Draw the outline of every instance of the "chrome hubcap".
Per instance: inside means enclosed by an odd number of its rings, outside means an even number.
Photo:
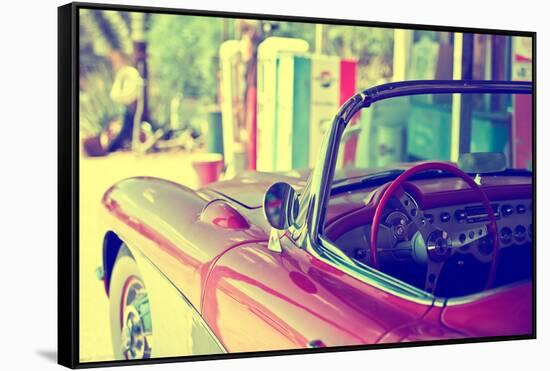
[[[122,298],[121,317],[121,349],[122,353],[126,359],[138,359],[149,358],[151,354],[152,338],[152,324],[147,293],[141,281],[135,277],[130,277],[126,283]]]

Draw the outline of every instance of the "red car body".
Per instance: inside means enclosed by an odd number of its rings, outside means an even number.
[[[372,270],[370,279],[361,279],[299,246],[296,236],[288,231],[280,235],[281,252],[272,251],[268,246],[271,228],[264,215],[262,204],[266,190],[273,183],[283,181],[293,186],[299,194],[303,190],[310,172],[304,171],[290,174],[244,173],[232,180],[215,183],[196,191],[169,181],[147,177],[127,179],[112,186],[105,194],[102,201],[108,227],[103,252],[106,290],[109,294],[110,276],[121,241],[154,266],[161,277],[172,285],[197,315],[224,352],[245,352],[308,348],[506,336],[531,336],[533,332],[532,280],[523,281],[459,298],[448,299],[413,290],[397,280],[385,276],[381,282],[377,273]],[[331,196],[325,217],[326,235],[335,239],[354,224],[367,223],[374,213],[377,199],[383,191],[384,186],[372,186]],[[417,180],[409,182],[407,188],[423,209],[478,201],[475,193],[457,178],[448,177],[435,180]],[[481,186],[491,202],[513,199],[532,199],[532,180],[530,175],[503,175],[489,178]],[[349,179],[366,176],[372,171],[358,169],[338,174],[334,178]],[[391,169],[407,169],[415,164],[399,164]]]
[[[251,173],[195,192],[179,184],[152,178],[128,179],[112,187],[103,199],[113,230],[139,248],[197,309],[227,351],[238,352],[303,348],[318,344],[329,346],[358,345],[386,342],[416,341],[526,334],[532,333],[532,285],[529,281],[510,288],[463,299],[463,303],[450,305],[428,301],[415,302],[357,280],[294,245],[293,239],[286,234],[282,239],[283,253],[276,253],[267,248],[269,229],[261,208],[263,194],[270,184],[283,179],[300,189],[306,179]],[[464,202],[471,201],[474,195],[454,179],[446,179],[439,187],[450,191],[436,191],[427,181],[417,185],[424,204],[457,202],[457,191]],[[484,187],[491,201],[511,197],[531,197],[531,180],[503,177]],[[368,213],[368,208],[361,205],[360,199],[368,190],[360,190],[355,200],[353,194],[340,195],[328,210],[329,219],[341,219],[355,212]],[[150,216],[139,220],[132,215],[138,214]],[[154,193],[154,204],[149,200],[148,193]],[[160,225],[154,221],[160,219],[167,223]]]

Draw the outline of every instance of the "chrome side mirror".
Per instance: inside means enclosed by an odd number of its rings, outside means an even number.
[[[286,230],[293,224],[297,217],[299,209],[299,204],[297,194],[289,183],[280,182],[271,185],[265,194],[263,206],[265,216],[270,225],[277,230]]]

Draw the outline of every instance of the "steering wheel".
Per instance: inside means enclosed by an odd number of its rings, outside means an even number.
[[[455,166],[444,162],[425,162],[412,167],[403,172],[387,187],[377,205],[372,222],[370,238],[370,251],[371,265],[379,270],[378,258],[377,239],[383,211],[391,197],[395,196],[413,224],[418,230],[425,243],[427,259],[427,270],[425,282],[425,290],[434,294],[440,274],[446,262],[453,255],[462,247],[491,234],[493,244],[492,248],[491,265],[488,277],[485,285],[486,289],[492,286],[495,277],[499,248],[498,229],[494,212],[484,191],[470,176]],[[437,228],[428,221],[414,199],[405,192],[402,185],[414,175],[429,170],[438,170],[450,173],[460,178],[468,184],[480,198],[488,216],[488,223],[481,227],[469,228],[466,226],[462,231],[450,233]]]

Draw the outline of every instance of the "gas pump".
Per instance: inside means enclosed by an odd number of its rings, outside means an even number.
[[[258,76],[258,159],[257,168],[261,171],[284,171],[312,167],[317,159],[324,132],[332,120],[335,112],[342,103],[356,92],[356,76],[357,62],[353,60],[343,60],[338,57],[307,53],[309,45],[303,39],[267,38],[259,47]],[[347,149],[339,158],[345,162],[347,157],[354,155],[356,137],[351,137],[346,144]]]
[[[241,139],[241,131],[244,126],[243,108],[244,102],[244,92],[245,86],[243,61],[243,45],[241,41],[235,40],[230,40],[223,42],[219,50],[220,62],[220,93],[222,125],[222,133],[215,133],[223,136],[223,153],[225,169],[225,178],[233,177],[237,171],[242,170],[246,167],[246,155],[244,144]]]
[[[514,167],[532,169],[532,128],[530,124],[532,121],[532,95],[514,95],[514,113],[512,121],[511,139],[512,147],[512,159]],[[532,39],[527,37],[513,37],[512,42],[512,79],[518,81],[532,81]]]
[[[268,37],[258,46],[257,111],[257,171],[273,171],[277,169],[277,159],[278,151],[277,140],[280,134],[286,130],[278,127],[279,121],[279,97],[283,97],[283,92],[288,93],[293,81],[287,74],[291,73],[290,66],[290,60],[284,58],[281,63],[281,54],[288,58],[292,55],[306,53],[310,45],[304,40],[300,39],[277,37]],[[292,98],[293,94],[286,94],[283,98]],[[285,115],[284,111],[286,102],[282,102],[283,106],[283,118]],[[286,115],[288,117],[288,107]]]

